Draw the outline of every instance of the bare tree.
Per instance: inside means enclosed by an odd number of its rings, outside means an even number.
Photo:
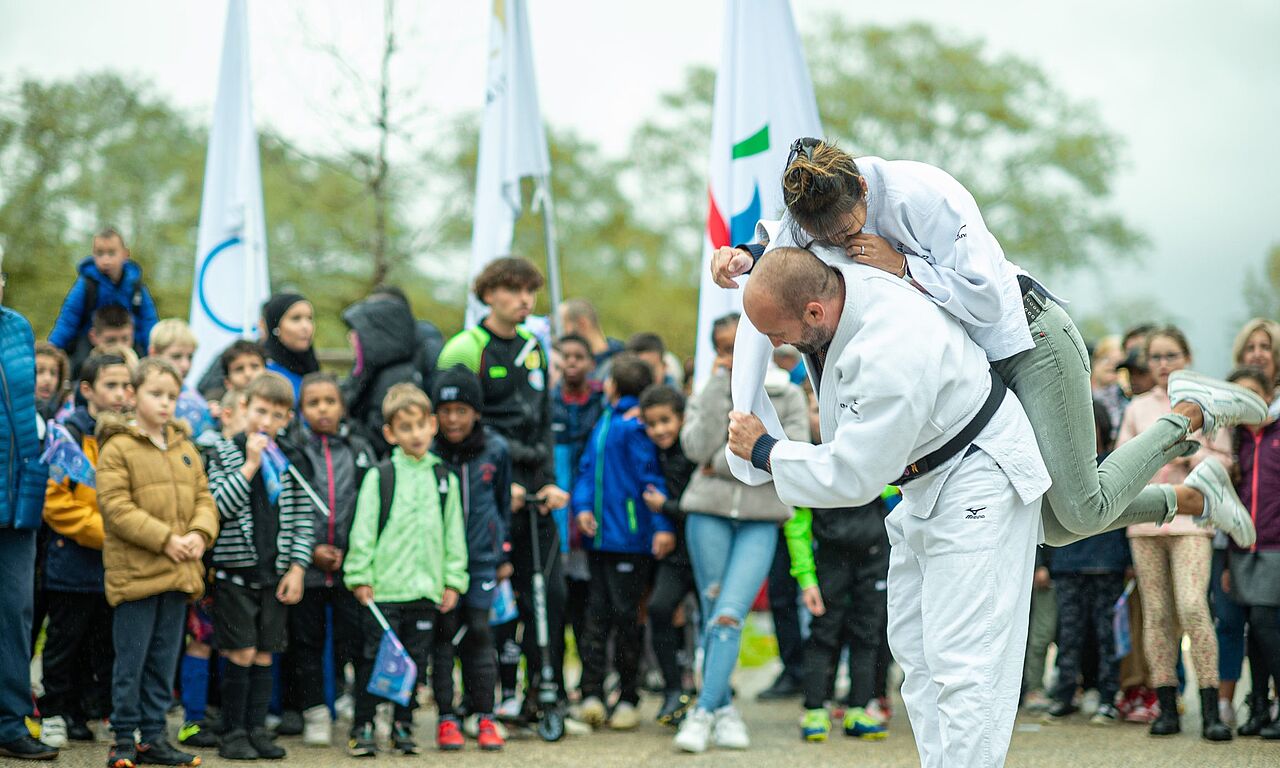
[[[412,142],[414,126],[428,111],[415,87],[393,88],[393,62],[400,50],[396,26],[396,0],[383,0],[383,10],[380,61],[376,80],[369,77],[332,43],[312,43],[314,47],[330,59],[341,76],[335,85],[331,104],[314,107],[329,119],[345,124],[351,137],[342,139],[342,150],[349,159],[350,174],[363,185],[371,203],[372,217],[368,248],[372,263],[370,285],[384,282],[392,270],[407,260],[411,249],[405,246],[412,233],[403,232],[403,221],[396,215],[397,193],[413,170],[409,165],[393,162],[392,155],[398,142]],[[350,103],[351,96],[359,106],[355,112],[336,110],[333,105]],[[359,147],[372,138],[372,151]]]

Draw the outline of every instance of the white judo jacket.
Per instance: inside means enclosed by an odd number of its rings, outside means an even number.
[[[837,265],[845,280],[845,304],[823,368],[808,356],[806,364],[819,399],[822,444],[816,445],[794,441],[777,442],[771,453],[772,477],[780,499],[791,506],[838,507],[868,504],[909,465],[938,448],[961,431],[977,414],[990,392],[989,364],[983,350],[970,338],[962,326],[907,283],[881,270],[858,264]],[[1049,487],[1050,481],[1024,410],[1011,391],[974,444],[998,463],[1022,502],[1032,504]],[[948,462],[904,487],[904,496],[914,515],[928,517],[947,477],[964,455],[963,451]]]
[[[1034,347],[1025,318],[1017,276],[1026,272],[1007,260],[998,242],[988,229],[971,194],[949,174],[936,167],[913,161],[890,161],[871,156],[856,158],[857,167],[867,183],[867,218],[862,231],[882,237],[906,257],[909,275],[930,300],[956,319],[991,361],[1002,360]],[[772,436],[783,437],[768,403],[760,393],[771,350],[768,341],[749,323],[741,323],[735,344],[734,409],[759,415]],[[759,222],[756,239],[770,241],[766,250],[787,246],[807,248],[831,264],[855,263],[841,250],[819,245],[786,214],[780,222]],[[730,468],[739,479],[754,484],[765,482],[768,477],[737,457],[730,457]]]

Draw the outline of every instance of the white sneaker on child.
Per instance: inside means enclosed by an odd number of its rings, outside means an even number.
[[[609,726],[614,730],[634,730],[639,724],[639,715],[634,705],[627,702],[619,702],[615,708],[613,713],[609,721]]]
[[[598,728],[605,723],[607,716],[607,712],[604,703],[597,697],[593,696],[589,696],[582,701],[578,708],[577,718],[583,721],[594,728]]]
[[[304,727],[302,736],[304,745],[315,747],[327,747],[331,745],[331,738],[332,726],[330,714],[328,708],[322,704],[307,709],[303,713]]]
[[[747,749],[751,745],[747,729],[738,711],[731,704],[715,711],[714,734],[714,740],[717,747],[729,749]]]
[[[715,723],[715,715],[705,709],[695,708],[681,723],[674,739],[674,746],[680,750],[691,753],[702,753],[706,751]]]
[[[66,720],[62,716],[43,717],[41,724],[40,741],[52,748],[57,749],[65,748],[68,740]]]
[[[507,719],[515,719],[519,717],[521,710],[521,701],[516,697],[512,697],[502,701],[495,710],[495,714],[498,718]]]

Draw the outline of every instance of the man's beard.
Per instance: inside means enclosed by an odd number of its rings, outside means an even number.
[[[829,334],[820,326],[806,326],[802,333],[801,340],[791,344],[804,355],[815,356],[819,354],[830,344],[833,334]]]

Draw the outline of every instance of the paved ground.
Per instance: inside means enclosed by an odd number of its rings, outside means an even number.
[[[307,749],[296,739],[280,740],[291,752],[283,765],[316,768],[338,765],[407,764],[420,761],[458,766],[568,768],[674,765],[693,767],[726,765],[777,766],[804,764],[805,768],[828,766],[918,766],[918,762],[909,726],[899,707],[886,742],[862,743],[837,735],[827,744],[805,744],[798,739],[799,702],[766,705],[753,702],[754,694],[773,677],[769,667],[741,673],[736,680],[754,747],[747,753],[710,752],[700,756],[681,755],[671,750],[672,731],[647,720],[635,733],[602,732],[549,745],[534,739],[513,739],[501,755],[482,754],[470,744],[465,752],[445,756],[431,751],[420,758],[381,756],[375,761],[358,761],[346,757],[340,750]],[[1144,727],[1126,724],[1101,729],[1081,722],[1054,726],[1040,726],[1034,718],[1020,718],[1007,765],[1046,768],[1157,766],[1164,768],[1235,766],[1242,768],[1280,766],[1280,742],[1262,742],[1254,738],[1221,745],[1208,744],[1198,739],[1198,713],[1190,709],[1183,719],[1190,732],[1160,741],[1148,736]],[[106,745],[75,745],[65,750],[57,765],[79,768],[103,766]],[[220,760],[213,752],[205,755],[205,766],[253,765]],[[650,718],[658,703],[650,696],[642,707]],[[427,732],[434,720],[425,715],[418,730]],[[21,764],[0,759],[0,766]]]

